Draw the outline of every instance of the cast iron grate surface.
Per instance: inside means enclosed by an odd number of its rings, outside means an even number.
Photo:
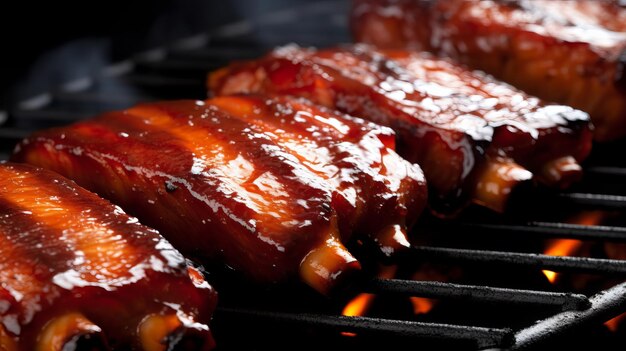
[[[232,273],[209,274],[220,292],[220,306],[213,320],[220,350],[285,348],[311,349],[323,346],[402,346],[409,342],[424,349],[441,348],[448,344],[459,349],[524,349],[537,347],[572,336],[581,327],[602,339],[610,333],[601,324],[626,311],[626,261],[611,259],[596,249],[607,243],[626,243],[626,226],[617,219],[609,225],[567,223],[570,219],[584,211],[604,211],[612,218],[619,218],[626,206],[626,164],[611,159],[617,145],[598,145],[585,165],[586,173],[583,181],[569,192],[553,192],[545,189],[518,196],[518,208],[503,217],[479,209],[471,209],[456,221],[443,221],[433,218],[422,219],[412,234],[419,240],[409,253],[385,263],[398,270],[394,278],[364,279],[347,292],[333,299],[323,298],[297,284],[286,287],[258,287],[245,282]],[[101,71],[23,101],[0,114],[0,158],[6,159],[17,141],[37,129],[69,123],[109,110],[125,108],[142,101],[185,98],[204,99],[206,73],[232,60],[256,57],[277,45],[293,42],[303,45],[328,46],[350,40],[347,28],[347,3],[315,2],[301,8],[290,8],[236,23],[144,53],[126,61],[110,65]],[[542,254],[546,241],[553,239],[578,239],[594,247],[585,257],[556,257]],[[376,299],[367,317],[342,317],[341,308],[357,293],[376,294]],[[552,285],[540,274],[543,269],[561,272],[564,277],[581,275],[591,283],[584,287]],[[416,315],[409,306],[409,296],[436,299],[442,307],[426,315]],[[429,269],[438,272],[451,272],[463,268],[462,279],[414,279],[413,273]],[[366,257],[368,250],[355,244],[354,251]],[[378,263],[365,268],[372,272],[379,270]]]

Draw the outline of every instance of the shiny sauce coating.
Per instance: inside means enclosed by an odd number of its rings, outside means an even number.
[[[40,132],[21,143],[14,158],[55,170],[117,203],[142,220],[160,230],[174,245],[185,253],[204,259],[219,260],[255,279],[264,282],[279,281],[297,272],[304,258],[318,247],[339,247],[354,234],[372,236],[390,226],[397,225],[405,228],[414,222],[425,204],[426,192],[420,168],[401,159],[393,150],[394,136],[391,130],[320,107],[300,99],[233,96],[201,101],[179,101],[140,105],[125,111],[109,113],[95,119],[62,128]],[[354,258],[346,258],[347,269],[356,268]],[[324,279],[335,279],[335,275],[327,274]]]
[[[596,126],[595,139],[603,141],[617,138],[626,134],[626,9],[615,1],[578,0],[572,1],[529,0],[509,1],[462,1],[360,0],[354,2],[352,13],[352,30],[357,41],[373,44],[383,48],[407,48],[430,51],[439,55],[450,57],[491,74],[543,99],[569,105],[588,112]]]
[[[588,114],[566,106],[550,105],[478,72],[473,72],[447,61],[434,58],[426,54],[400,50],[380,51],[364,44],[322,50],[308,49],[292,46],[278,48],[263,58],[255,61],[236,63],[211,75],[209,85],[212,92],[219,95],[240,92],[257,92],[298,95],[354,115],[391,127],[398,134],[398,152],[409,161],[418,163],[424,170],[429,183],[433,202],[445,207],[456,207],[470,196],[475,171],[481,168],[486,158],[510,158],[533,172],[549,161],[569,154],[577,160],[584,159],[590,150],[590,127]]]
[[[49,345],[42,345],[44,337],[42,331],[55,317],[80,314],[93,323],[92,329],[101,329],[112,349],[139,349],[141,344],[135,331],[147,315],[181,314],[200,333],[207,333],[205,347],[213,344],[207,325],[217,298],[210,286],[199,277],[192,281],[184,257],[154,230],[141,225],[136,219],[127,215],[118,207],[79,187],[74,183],[52,172],[26,165],[0,164],[0,285],[0,329],[15,342],[5,341],[5,350],[23,350],[48,349]]]

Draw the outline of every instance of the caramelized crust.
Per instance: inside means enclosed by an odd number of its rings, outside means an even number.
[[[420,1],[406,0],[356,0],[353,8],[352,28],[356,40],[386,48],[408,48],[432,51],[444,56],[448,56],[487,72],[545,100],[566,104],[589,112],[596,127],[595,138],[601,141],[613,139],[626,135],[626,10],[615,1],[593,0],[554,1],[548,0],[488,1],[439,0]]]
[[[316,290],[326,293],[338,282],[358,270],[359,264],[342,245],[355,233],[378,243],[383,252],[391,253],[408,245],[403,234],[407,226],[413,223],[425,205],[426,193],[421,170],[400,158],[393,150],[394,136],[391,130],[317,106],[298,98],[219,97],[208,101],[182,101],[142,105],[63,128],[40,132],[20,144],[14,158],[55,170],[120,205],[160,231],[180,250],[196,257],[218,259],[262,282],[279,281],[299,271],[301,277]],[[396,225],[401,233],[395,241],[383,240]]]
[[[535,173],[538,180],[552,186],[568,186],[581,172],[566,172],[560,159],[567,157],[575,164],[585,158],[590,150],[590,128],[587,114],[566,106],[548,105],[490,77],[426,55],[400,50],[378,51],[369,46],[358,45],[324,50],[305,49],[294,46],[279,48],[260,60],[233,64],[210,75],[209,88],[216,95],[239,93],[262,93],[299,95],[333,108],[391,127],[398,135],[398,153],[410,161],[423,166],[431,191],[431,204],[437,212],[452,213],[470,199],[501,211],[511,188],[533,176],[528,171]],[[557,173],[553,178],[543,175]]]
[[[155,231],[138,223],[136,219],[128,216],[118,207],[79,187],[72,182],[51,172],[25,165],[1,164],[0,169],[0,302],[0,349],[11,351],[51,350],[60,351],[90,338],[93,349],[146,350],[136,330],[147,315],[172,316],[178,321],[178,327],[158,335],[162,350],[175,344],[168,345],[168,338],[175,335],[184,340],[187,333],[192,333],[204,342],[199,348],[206,351],[214,346],[207,325],[216,301],[216,295],[208,284],[196,276],[191,280],[184,258]]]

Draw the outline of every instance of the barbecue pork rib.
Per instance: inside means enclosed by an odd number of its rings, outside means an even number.
[[[596,128],[594,137],[602,142],[626,135],[626,8],[613,1],[600,0],[556,1],[548,0],[494,1],[434,0],[423,1],[403,0],[355,0],[352,14],[352,28],[356,41],[374,44],[382,48],[407,48],[431,51],[440,55],[450,57],[491,74],[545,100],[573,106],[589,113]]]
[[[398,153],[409,161],[418,163],[425,172],[431,195],[430,205],[437,213],[448,214],[458,210],[471,199],[490,208],[502,210],[513,187],[532,178],[532,171],[540,182],[553,186],[565,187],[581,175],[581,169],[577,162],[590,152],[591,136],[588,114],[565,106],[549,105],[480,73],[472,72],[444,60],[434,59],[426,55],[407,51],[379,51],[370,46],[360,45],[320,50],[301,48],[293,45],[277,49],[259,60],[235,63],[210,75],[208,85],[212,94],[256,93],[300,95],[326,106],[391,127],[398,134]]]
[[[154,230],[139,224],[136,219],[128,216],[118,207],[52,172],[27,165],[5,163],[0,166],[0,351],[120,350],[162,351],[171,349],[184,350],[210,350],[214,344],[207,325],[216,302],[216,294],[195,268],[188,267],[183,257]]]
[[[325,293],[360,270],[360,264],[343,245],[355,233],[377,245],[383,253],[390,255],[409,246],[405,234],[407,226],[412,224],[425,206],[427,196],[423,175],[418,166],[406,162],[394,152],[394,134],[391,130],[314,105],[303,99],[232,96],[203,101],[182,101],[146,104],[62,128],[39,132],[19,144],[14,159],[57,171],[118,204],[144,222],[158,229],[183,253],[200,258],[211,258],[235,268],[260,282],[276,282],[299,272],[302,279],[318,291]]]

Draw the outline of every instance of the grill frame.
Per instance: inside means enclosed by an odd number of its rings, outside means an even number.
[[[223,26],[210,33],[197,35],[138,55],[128,60],[111,65],[93,75],[69,82],[56,89],[22,101],[8,111],[0,111],[0,159],[6,159],[15,143],[37,128],[68,123],[108,110],[124,108],[140,101],[168,98],[202,98],[204,94],[204,76],[196,73],[216,68],[230,60],[258,56],[273,46],[291,41],[306,45],[326,46],[347,40],[346,5],[338,1],[324,1],[297,8],[291,8]],[[503,288],[491,286],[391,279],[373,279],[358,286],[356,290],[369,293],[461,300],[471,303],[480,301],[496,304],[525,304],[557,306],[560,311],[525,328],[515,329],[419,322],[368,317],[346,317],[340,315],[258,310],[236,306],[221,306],[216,314],[216,323],[223,319],[248,319],[260,322],[289,323],[359,333],[379,333],[394,336],[470,341],[476,349],[494,348],[516,350],[531,348],[571,330],[600,323],[626,312],[626,283],[622,283],[589,297],[578,293]],[[472,264],[503,264],[541,270],[584,272],[626,278],[626,261],[580,257],[555,257],[534,253],[446,247],[425,245],[416,247],[392,263],[423,261]],[[437,221],[419,229],[428,231],[429,227],[448,232],[474,230],[510,234],[528,235],[538,240],[560,238],[615,242],[626,242],[626,227],[588,226],[539,220],[518,223],[462,222],[445,223]],[[619,194],[593,193],[575,190],[575,192],[549,193],[546,198],[552,203],[579,208],[621,210],[626,209],[626,196]],[[608,179],[619,183],[626,178],[626,168],[609,164],[592,165],[585,168],[591,179]],[[97,87],[115,87],[120,85],[139,93],[130,97],[123,94],[106,94]],[[285,33],[280,31],[290,27],[299,29]]]

